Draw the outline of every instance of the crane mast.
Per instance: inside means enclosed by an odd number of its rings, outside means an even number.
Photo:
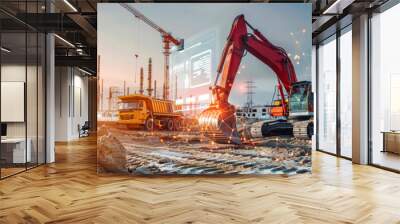
[[[178,39],[171,35],[171,33],[166,31],[151,20],[145,16],[139,11],[126,3],[121,3],[119,4],[137,18],[145,23],[151,27],[155,30],[160,33],[162,40],[163,45],[164,65],[164,76],[163,95],[163,99],[169,100],[169,94],[170,90],[169,86],[169,57],[171,53],[171,45],[175,45],[176,46],[178,51],[180,51],[184,49],[184,40],[182,39]]]

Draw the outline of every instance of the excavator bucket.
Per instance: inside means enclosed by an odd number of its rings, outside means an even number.
[[[216,108],[212,106],[201,113],[199,117],[199,122],[201,133],[210,138],[214,141],[220,143],[241,144],[240,137],[236,128],[236,122],[235,111],[233,107],[225,109]]]

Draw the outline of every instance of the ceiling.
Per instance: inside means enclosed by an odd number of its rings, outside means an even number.
[[[56,38],[56,65],[62,65],[79,66],[95,73],[96,65],[97,11],[97,3],[116,2],[175,2],[177,1],[161,0],[130,1],[122,0],[47,0],[47,8],[45,0],[26,1],[10,0],[1,0],[0,5],[0,19],[3,32],[15,33],[28,28],[32,31],[47,32],[54,32],[59,36]],[[312,3],[313,17],[312,16],[313,30],[313,42],[317,41],[335,30],[329,31],[339,20],[378,6],[388,0],[269,0],[265,1],[261,0],[243,0],[242,2],[271,2],[300,3]],[[17,34],[9,34],[4,38],[9,38],[15,41],[15,45],[23,44]],[[185,1],[188,2],[232,2],[227,0],[218,1],[214,0]]]

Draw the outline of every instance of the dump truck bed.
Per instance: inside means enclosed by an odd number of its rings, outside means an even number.
[[[123,96],[119,97],[120,100],[124,102],[136,101],[140,101],[141,100],[145,102],[146,106],[150,112],[151,111],[154,115],[175,116],[182,116],[178,113],[174,113],[175,110],[173,101],[160,99],[156,99],[152,97],[144,95],[136,94],[132,94],[134,95]]]

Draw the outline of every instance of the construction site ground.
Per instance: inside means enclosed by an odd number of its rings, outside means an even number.
[[[99,134],[99,155],[105,158],[114,155],[113,163],[122,163],[118,170],[134,175],[184,175],[251,174],[255,175],[270,174],[278,174],[289,175],[311,172],[311,141],[296,139],[289,136],[270,137],[253,139],[242,145],[222,144],[216,143],[197,132],[188,130],[176,132],[166,131],[158,131],[130,130],[110,122],[101,124]],[[102,163],[100,158],[99,171],[104,172],[116,169],[111,169]],[[115,154],[116,144],[119,144],[118,155]],[[120,157],[120,160],[115,160],[115,157]]]

